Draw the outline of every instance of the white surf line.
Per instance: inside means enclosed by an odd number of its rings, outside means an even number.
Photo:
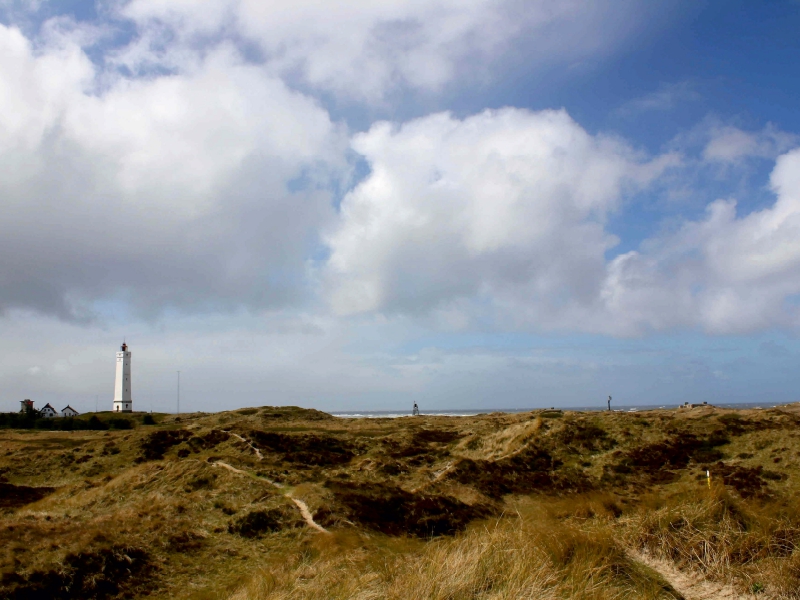
[[[745,600],[749,598],[738,593],[730,586],[725,584],[712,582],[697,574],[681,571],[668,561],[654,557],[651,555],[629,550],[628,554],[632,559],[645,565],[657,572],[678,592],[688,600]]]
[[[256,447],[248,440],[242,436],[238,434],[231,431],[226,431],[231,435],[235,437],[241,441],[245,443],[254,451],[257,456],[259,461],[263,460],[263,456],[260,450]]]
[[[297,506],[300,511],[301,515],[308,526],[326,534],[330,534],[330,532],[315,522],[312,515],[305,502],[292,496],[290,491],[283,495],[289,499]],[[219,466],[235,473],[250,476],[248,472],[238,469],[222,461],[215,461],[211,466]],[[282,488],[281,484],[269,480],[265,478],[260,479],[264,479],[275,487]]]

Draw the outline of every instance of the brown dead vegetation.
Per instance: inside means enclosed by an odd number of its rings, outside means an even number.
[[[77,598],[97,600],[118,596],[121,591],[134,592],[141,581],[146,580],[153,567],[146,551],[140,548],[131,547],[111,546],[100,550],[67,555],[58,567],[47,571],[35,571],[25,574],[10,572],[3,573],[0,585],[4,599],[13,600],[65,600]]]
[[[779,481],[785,478],[785,475],[771,470],[765,469],[760,465],[753,467],[726,464],[720,461],[711,466],[705,465],[701,466],[701,472],[697,478],[704,481],[706,472],[713,470],[716,477],[721,477],[724,485],[733,488],[742,498],[759,497],[768,497],[768,481]]]
[[[191,437],[191,432],[184,430],[162,430],[152,432],[141,444],[141,449],[142,453],[136,460],[140,462],[156,460],[160,460],[164,458],[164,454],[170,449]]]
[[[451,535],[466,528],[471,521],[487,517],[495,513],[496,509],[487,505],[471,506],[451,497],[432,494],[414,494],[392,485],[363,483],[359,484],[336,481],[328,481],[325,486],[333,493],[335,509],[326,515],[327,525],[334,523],[336,508],[341,507],[344,517],[365,527],[389,535],[410,535],[425,538],[443,535]]]
[[[43,486],[39,487],[33,487],[0,482],[0,509],[8,509],[15,508],[38,501],[55,491],[55,488]]]
[[[254,510],[233,520],[228,527],[228,532],[236,534],[246,538],[257,538],[269,533],[273,533],[285,528],[298,526],[300,522],[295,515],[285,508],[270,508],[268,509]]]
[[[562,467],[562,462],[545,449],[534,446],[530,446],[523,451],[509,457],[494,461],[461,459],[448,475],[448,478],[463,484],[471,485],[489,497],[498,499],[507,494],[585,492],[595,487],[592,480],[580,470]]]
[[[343,464],[348,462],[355,456],[357,446],[350,442],[328,435],[304,434],[289,434],[250,430],[246,435],[261,451],[278,454],[281,461],[316,466],[325,466]]]
[[[67,586],[86,597],[235,598],[679,598],[660,575],[630,557],[640,552],[715,581],[727,583],[743,594],[758,591],[760,598],[799,599],[800,409],[764,411],[651,411],[634,414],[545,411],[530,414],[347,420],[292,407],[261,407],[214,415],[159,415],[154,424],[126,430],[59,432],[0,432],[0,597],[62,597]],[[311,528],[292,499],[302,502],[324,532]],[[103,582],[108,573],[118,588]],[[704,472],[711,471],[710,490]]]

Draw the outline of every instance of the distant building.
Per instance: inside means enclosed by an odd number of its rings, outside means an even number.
[[[44,418],[53,418],[58,416],[58,412],[48,403],[39,411],[41,416]]]
[[[26,413],[34,410],[34,405],[33,401],[29,399],[26,399],[21,401],[21,406],[20,413]]]
[[[79,415],[78,411],[77,411],[70,406],[68,404],[68,406],[62,409],[60,417],[75,417]]]
[[[131,361],[131,353],[128,349],[127,344],[123,343],[120,351],[116,353],[116,374],[113,407],[113,412],[132,412],[131,385],[131,371],[130,367]]]

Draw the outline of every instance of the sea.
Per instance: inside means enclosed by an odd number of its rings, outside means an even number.
[[[439,410],[435,409],[427,410],[420,406],[420,415],[439,416],[463,417],[494,413],[521,413],[540,410],[603,411],[607,411],[607,405],[597,406],[575,406],[508,408],[490,408]],[[394,418],[411,416],[412,410],[356,411],[334,411],[330,413],[334,416],[344,418]],[[745,409],[766,409],[789,405],[785,404],[777,404],[773,402],[755,402],[753,403],[725,403],[711,404],[718,408]],[[612,406],[613,412],[634,412],[658,409],[673,409],[678,408],[679,404],[665,404],[663,405],[628,405]]]

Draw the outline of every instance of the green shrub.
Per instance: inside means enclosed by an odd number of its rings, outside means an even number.
[[[109,428],[120,430],[128,430],[133,428],[133,424],[131,420],[123,418],[112,418],[108,420]]]
[[[109,428],[107,424],[100,420],[96,415],[92,415],[88,421],[86,429],[91,430],[105,430]]]

